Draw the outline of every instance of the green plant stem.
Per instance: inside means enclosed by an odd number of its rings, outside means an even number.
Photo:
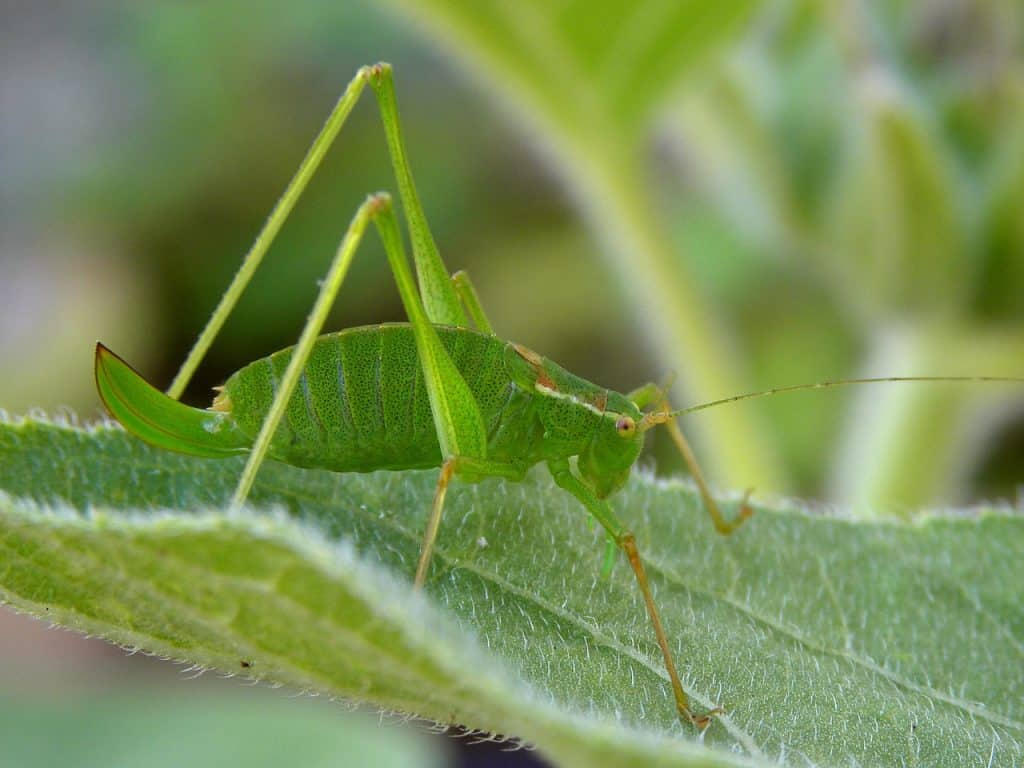
[[[657,350],[665,350],[663,360],[678,375],[679,387],[690,402],[696,403],[752,389],[744,380],[729,333],[714,309],[704,300],[685,266],[685,255],[669,244],[657,217],[658,206],[649,189],[627,164],[589,162],[599,151],[574,158],[573,182],[586,191],[584,208],[592,225],[611,246],[609,250],[615,274],[643,322],[648,344]],[[716,482],[731,487],[781,491],[786,488],[785,473],[775,457],[766,429],[741,409],[715,409],[681,424],[688,433],[696,435],[701,448],[700,458]]]
[[[979,431],[978,407],[999,408],[1020,398],[1020,385],[939,383],[904,388],[897,386],[880,390],[866,389],[857,393],[832,472],[833,497],[860,514],[910,516],[922,507],[961,502],[971,467],[962,466],[962,457],[979,451],[964,450],[964,442],[982,443],[988,436]],[[1017,332],[994,332],[917,324],[912,331],[888,334],[875,340],[875,350],[869,370],[890,373],[905,371],[938,375],[964,375],[1021,376],[1024,372],[1024,334]]]

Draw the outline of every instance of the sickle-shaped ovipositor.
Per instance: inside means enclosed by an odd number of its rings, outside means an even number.
[[[95,374],[98,391],[108,410],[126,429],[154,446],[201,457],[221,458],[248,452],[251,440],[237,430],[228,412],[221,410],[205,410],[187,406],[169,397],[149,384],[128,364],[102,344],[96,343]]]

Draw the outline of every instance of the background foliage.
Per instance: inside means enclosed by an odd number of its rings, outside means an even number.
[[[8,11],[5,78],[3,350],[20,361],[0,385],[9,411],[66,404],[95,413],[87,370],[90,341],[100,336],[158,380],[168,380],[338,92],[360,62],[393,58],[411,153],[432,223],[450,264],[471,269],[502,334],[531,345],[590,378],[622,390],[675,369],[687,403],[757,388],[857,374],[1020,374],[1024,163],[1020,8],[1011,2],[883,4],[733,3],[711,11],[703,3],[550,5],[396,0],[394,17],[352,4],[309,3],[282,17],[267,6],[220,0],[194,8],[173,4],[65,6]],[[783,398],[709,412],[689,421],[711,474],[726,486],[811,495],[896,511],[1014,491],[1018,433],[1010,427],[1018,397],[982,387],[895,387]],[[381,133],[371,106],[358,109],[190,395],[196,401],[237,366],[293,340],[342,225],[365,193],[391,184]],[[333,321],[339,326],[397,318],[401,313],[380,254],[369,243]]]

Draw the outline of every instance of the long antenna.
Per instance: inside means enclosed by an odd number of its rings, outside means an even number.
[[[666,423],[678,416],[687,414],[726,404],[789,392],[863,384],[920,382],[975,383],[1011,383],[1024,384],[1024,378],[1018,377],[986,376],[908,376],[902,377],[860,378],[843,379],[779,387],[761,391],[733,396],[699,404],[671,411],[655,411],[645,414],[638,427],[642,431],[659,424]]]
[[[806,384],[784,386],[761,391],[733,396],[683,408],[669,412],[666,417],[671,418],[722,405],[772,395],[803,390],[818,389],[863,384],[921,382],[978,383],[1015,383],[1024,384],[1024,378],[1018,377],[986,376],[907,376],[905,377],[857,378],[835,380]]]

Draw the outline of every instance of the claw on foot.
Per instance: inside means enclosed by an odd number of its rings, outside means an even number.
[[[681,716],[696,727],[702,732],[710,725],[714,717],[725,713],[724,709],[720,707],[716,707],[703,714],[697,715],[687,708],[681,709],[680,712]]]
[[[740,503],[738,514],[737,523],[744,521],[753,516],[754,512],[753,508],[749,505],[749,500],[754,488],[747,488]]]

